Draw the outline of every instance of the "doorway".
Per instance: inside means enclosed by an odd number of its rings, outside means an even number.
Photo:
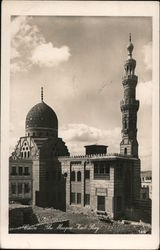
[[[105,196],[97,196],[97,207],[98,211],[105,211]]]

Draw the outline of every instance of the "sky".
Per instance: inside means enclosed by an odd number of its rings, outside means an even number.
[[[129,40],[129,33],[132,33],[132,41],[134,45],[133,58],[137,60],[136,73],[138,76],[138,83],[136,91],[136,97],[140,102],[140,107],[138,113],[138,131],[137,135],[139,146],[139,156],[141,160],[141,166],[142,170],[148,170],[152,168],[151,164],[152,148],[152,74],[152,20],[148,17],[76,17],[72,16],[68,17],[58,16],[15,16],[11,18],[11,30],[10,91],[10,153],[13,150],[20,136],[25,135],[25,119],[28,112],[32,107],[40,101],[40,90],[42,85],[44,89],[44,101],[53,108],[57,115],[59,124],[59,137],[62,137],[68,147],[71,155],[79,154],[84,154],[84,146],[90,144],[103,144],[108,146],[108,153],[119,153],[120,149],[122,116],[120,109],[120,102],[123,98],[123,92],[122,77],[124,74],[124,63],[127,58],[127,47]]]

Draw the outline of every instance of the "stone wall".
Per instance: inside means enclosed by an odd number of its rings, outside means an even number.
[[[135,200],[132,208],[126,208],[125,213],[125,218],[131,220],[140,221],[140,220],[147,223],[151,223],[152,209],[151,207],[152,203],[150,199],[143,200],[139,199],[137,200]]]
[[[97,196],[100,194],[96,192],[101,192],[106,190],[106,193],[102,193],[102,196],[105,196],[105,210],[109,216],[113,217],[114,210],[113,212],[114,206],[113,202],[114,192],[114,164],[112,161],[110,164],[110,176],[108,180],[95,180],[94,177],[94,168],[92,165],[91,172],[91,194],[90,192],[91,198],[91,209],[94,209],[92,210],[97,211]]]
[[[37,218],[33,212],[32,207],[24,206],[24,207],[20,205],[16,205],[16,207],[14,207],[14,206],[9,209],[9,227],[11,228],[15,228],[23,225],[30,224],[30,225],[34,224],[38,222]]]
[[[39,191],[40,187],[38,186],[40,185],[39,182],[39,160],[35,160],[34,162],[33,160],[33,168],[32,172],[33,178],[33,191],[32,204],[35,205],[37,204],[35,203],[39,202],[37,200],[37,196],[39,195],[37,195]]]

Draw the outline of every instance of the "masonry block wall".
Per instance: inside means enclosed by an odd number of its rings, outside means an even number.
[[[40,189],[39,176],[39,160],[34,160],[33,163],[32,173],[33,179],[35,181],[32,181],[33,185],[32,184],[33,188],[33,192],[32,203],[34,205],[38,204],[38,194]]]
[[[92,199],[91,208],[95,210],[95,211],[99,210],[98,207],[98,196],[104,196],[105,202],[105,210],[109,216],[113,217],[113,211],[114,203],[113,205],[114,191],[114,163],[110,163],[110,174],[108,179],[104,180],[98,180],[94,179],[94,167],[92,167],[92,171],[91,188],[91,195]]]
[[[114,194],[115,208],[114,210],[115,218],[117,218],[121,216],[124,216],[127,208],[133,208],[135,203],[136,199],[138,199],[140,192],[140,160],[135,158],[136,159],[126,159],[120,160],[116,162],[114,180],[115,178],[114,187]]]
[[[134,167],[133,176],[133,182],[134,196],[134,200],[140,199],[140,195],[141,183],[140,175],[141,169],[141,163],[140,159],[135,159],[133,163],[133,169]]]

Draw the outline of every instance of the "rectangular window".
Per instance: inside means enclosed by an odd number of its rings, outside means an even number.
[[[77,193],[77,204],[81,204],[81,193]]]
[[[74,205],[75,201],[75,193],[71,193],[71,203],[73,203]]]
[[[13,184],[12,182],[11,186],[11,190],[12,194],[16,194],[16,184]]]
[[[98,165],[96,163],[94,166],[94,173],[97,174],[98,174]]]
[[[105,196],[97,196],[97,209],[100,211],[105,211]]]
[[[16,171],[16,167],[14,167],[16,166],[12,167],[11,175],[16,175],[17,174]]]
[[[104,161],[105,162],[101,162],[100,160],[99,164],[95,163],[94,168],[94,179],[109,179],[110,175],[110,167],[109,163]]]
[[[104,174],[104,164],[100,164],[100,174]]]
[[[85,172],[85,177],[86,179],[90,179],[90,172],[91,171],[87,170]]]
[[[22,194],[22,183],[18,183],[18,194]]]
[[[109,175],[110,169],[110,167],[107,163],[105,166],[105,174]]]
[[[25,193],[29,193],[30,191],[29,183],[25,183],[24,186],[24,191]]]
[[[85,205],[90,205],[90,194],[85,194]]]
[[[23,174],[23,170],[22,167],[18,167],[18,174],[21,175]]]
[[[29,167],[25,167],[24,170],[24,175],[29,175]]]

